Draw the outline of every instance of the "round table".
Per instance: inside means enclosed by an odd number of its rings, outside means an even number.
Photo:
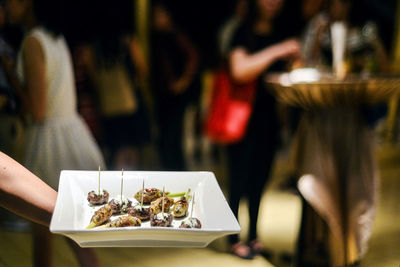
[[[301,266],[305,264],[345,266],[360,260],[365,253],[373,222],[377,197],[377,183],[378,175],[371,130],[364,119],[372,107],[386,101],[393,95],[398,93],[400,88],[400,78],[387,76],[364,78],[352,74],[343,80],[338,80],[329,75],[322,75],[319,80],[311,82],[291,82],[288,72],[268,75],[265,80],[278,100],[288,105],[298,107],[303,110],[296,132],[294,144],[295,151],[293,161],[295,172],[299,179],[297,184],[304,201],[302,221],[298,244],[297,263]]]

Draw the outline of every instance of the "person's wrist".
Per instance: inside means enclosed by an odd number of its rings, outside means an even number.
[[[279,59],[284,55],[282,48],[280,44],[277,44],[272,47],[272,53],[271,53],[274,60]]]

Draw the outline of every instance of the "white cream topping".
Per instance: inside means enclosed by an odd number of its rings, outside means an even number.
[[[198,226],[198,223],[196,219],[195,218],[191,218],[190,220],[190,218],[186,220],[185,223],[187,225],[191,227],[192,228],[194,228]]]
[[[142,211],[140,210],[143,210],[143,206],[142,206],[139,204],[135,206],[134,209]]]
[[[121,206],[121,208],[127,207],[128,203],[128,198],[124,196],[123,195],[121,199],[121,195],[119,195],[115,197],[114,200],[115,203]],[[122,198],[122,202],[121,204],[121,200]]]
[[[158,213],[156,216],[158,220],[165,220],[169,218],[169,214],[167,213]]]
[[[100,195],[98,190],[92,190],[92,193],[93,191],[96,195],[100,196],[103,196],[104,194],[105,189],[104,191],[104,189],[100,188]]]

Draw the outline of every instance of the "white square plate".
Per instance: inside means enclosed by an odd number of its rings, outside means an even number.
[[[195,195],[195,203],[192,215],[202,222],[202,229],[178,229],[181,220],[174,220],[173,227],[150,227],[149,222],[142,223],[141,227],[112,228],[104,229],[86,229],[93,214],[100,206],[94,207],[90,206],[87,200],[87,192],[98,189],[98,171],[61,171],[59,189],[56,205],[50,225],[50,232],[64,235],[72,239],[82,247],[204,247],[214,240],[225,235],[239,233],[241,229],[226,200],[212,172],[158,172],[128,171],[124,172],[124,196],[131,200],[133,205],[138,202],[132,196],[141,189],[143,179],[147,188],[159,188],[161,191],[164,186],[166,191],[171,193],[186,192],[189,187]],[[101,171],[101,187],[110,192],[110,200],[120,194],[121,171]]]

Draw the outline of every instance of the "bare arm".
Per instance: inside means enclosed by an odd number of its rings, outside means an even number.
[[[46,101],[47,87],[45,73],[45,59],[43,50],[38,40],[34,37],[27,37],[24,43],[23,48],[23,64],[25,76],[25,83],[27,96],[28,100],[29,98],[30,106],[29,110],[32,115],[33,120],[36,122],[40,122],[45,119],[46,109]]]
[[[231,73],[234,80],[240,83],[248,82],[256,79],[267,68],[273,63],[277,60],[287,57],[294,56],[298,56],[300,48],[298,41],[292,39],[277,44],[269,46],[258,52],[250,54],[243,48],[237,48],[232,51],[230,55],[229,61],[230,65]]]
[[[182,49],[186,55],[186,59],[185,63],[184,72],[175,80],[171,86],[175,93],[180,93],[186,90],[191,83],[196,73],[198,65],[198,53],[195,47],[189,39],[184,35],[180,33],[176,33],[178,44]]]
[[[138,72],[140,80],[144,80],[148,78],[149,72],[148,66],[144,56],[144,54],[140,44],[135,37],[134,37],[129,40],[128,41],[130,51],[130,55],[136,69]]]
[[[45,183],[18,163],[0,151],[0,206],[5,208],[30,220],[43,225],[48,226],[55,206],[57,196],[57,192],[50,187]]]
[[[95,52],[93,46],[94,45],[85,44],[87,45],[81,45],[79,48],[78,52],[79,64],[87,73],[89,80],[93,83],[95,83],[96,79],[96,67]]]

